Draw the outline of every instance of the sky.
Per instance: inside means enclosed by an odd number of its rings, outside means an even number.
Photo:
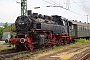
[[[44,15],[50,15],[48,16],[55,15],[59,15],[64,17],[68,19],[69,20],[77,20],[78,21],[87,22],[87,16],[85,15],[88,15],[88,23],[90,23],[90,14],[89,16],[90,12],[90,0],[27,0],[27,8],[28,10],[32,10],[32,12],[34,12]],[[21,0],[0,0],[0,22],[3,22],[14,23],[17,17],[21,15],[21,6],[18,2],[17,4],[16,1],[21,2]],[[66,9],[61,8],[59,7],[45,7],[47,6],[63,6],[65,8],[66,8]],[[40,6],[40,8],[39,9],[35,9],[33,8],[38,6]],[[69,10],[65,10],[67,9],[68,9]],[[67,1],[67,5],[66,3]]]

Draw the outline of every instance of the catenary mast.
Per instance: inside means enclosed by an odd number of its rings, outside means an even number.
[[[21,16],[27,16],[27,0],[21,0]]]

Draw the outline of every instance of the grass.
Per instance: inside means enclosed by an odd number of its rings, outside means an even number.
[[[90,43],[90,40],[83,39],[79,38],[81,39],[77,40],[76,44],[86,44]]]
[[[11,60],[7,58],[6,58],[6,60]]]
[[[3,45],[9,45],[9,43],[3,43]]]
[[[3,46],[1,48],[0,46],[0,50],[4,50],[13,49],[15,47],[10,46],[12,47]]]
[[[52,50],[59,50],[63,49],[74,46],[79,45],[86,44],[90,44],[90,40],[82,39],[78,39],[77,42],[69,44],[62,46],[58,46],[54,45]]]
[[[8,43],[4,43],[0,46],[0,50],[12,49],[15,47],[12,45],[10,46],[12,47],[8,47],[11,45]]]
[[[22,54],[18,54],[19,57],[22,57],[24,55]]]

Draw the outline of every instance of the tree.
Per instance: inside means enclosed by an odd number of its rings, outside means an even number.
[[[0,39],[1,41],[4,29],[3,27],[0,27]]]
[[[8,27],[8,23],[7,22],[3,25],[4,29]]]
[[[8,23],[7,22],[3,25],[3,27],[0,27],[0,40],[2,39],[2,35],[3,35],[4,29],[8,27]],[[3,28],[4,27],[4,28]]]
[[[14,31],[16,30],[16,27],[14,22],[12,25],[11,23],[11,34],[12,38],[15,38],[16,34]]]
[[[14,22],[11,26],[11,31],[16,30],[15,24]]]

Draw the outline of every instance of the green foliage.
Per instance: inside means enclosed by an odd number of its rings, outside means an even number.
[[[0,27],[0,40],[1,40],[4,29],[3,27]]]
[[[3,35],[4,29],[8,27],[8,23],[7,22],[3,25],[3,27],[0,27],[0,40],[2,39],[2,35]],[[4,27],[4,28],[3,28]]]
[[[8,26],[8,23],[7,22],[2,26],[5,28],[9,27]]]
[[[33,54],[31,51],[29,54]]]
[[[64,47],[61,46],[58,46],[54,45],[53,48],[53,50],[59,50]]]
[[[6,58],[6,60],[9,60],[9,58]]]
[[[16,30],[15,24],[12,24],[11,27],[11,31]]]
[[[9,43],[5,43],[2,45],[9,45]]]
[[[88,42],[88,40],[84,39],[80,39],[76,42],[78,43],[82,43],[83,44]]]
[[[55,45],[54,44],[53,49],[56,49],[58,47]]]
[[[22,54],[18,54],[19,57],[22,57],[24,55]]]

